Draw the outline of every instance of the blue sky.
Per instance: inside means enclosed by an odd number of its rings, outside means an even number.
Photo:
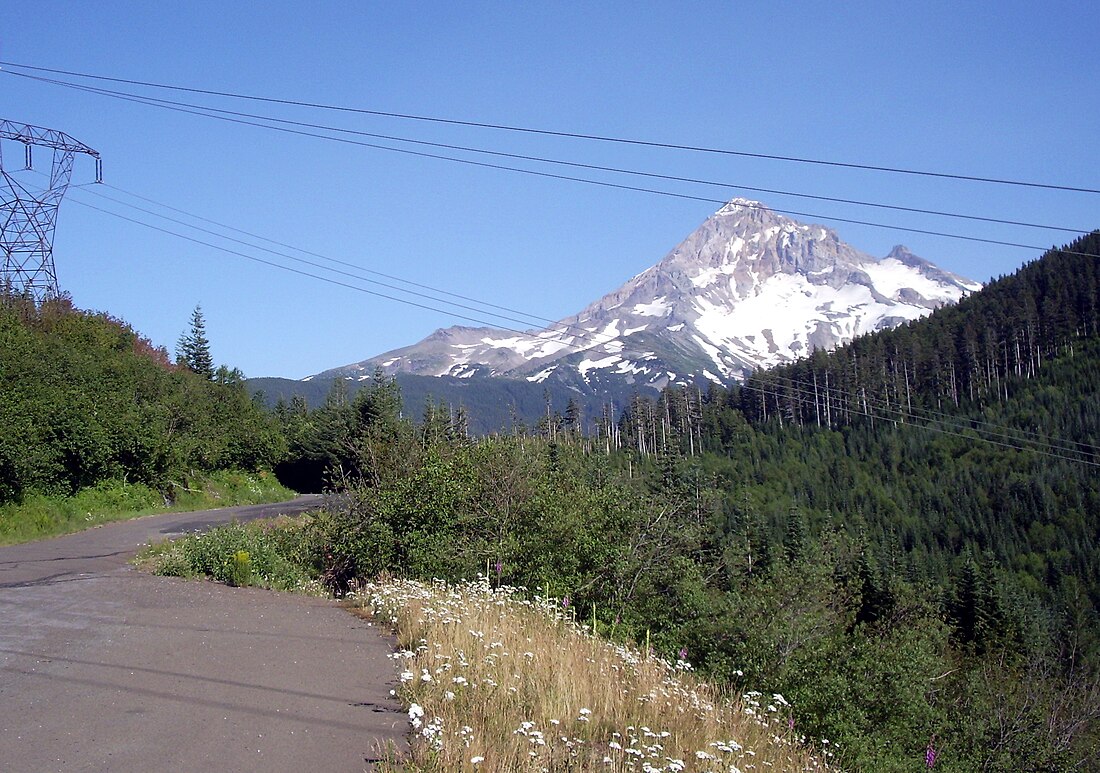
[[[74,2],[0,6],[0,60],[116,77],[404,113],[777,154],[1100,188],[1100,64],[1093,45],[1100,12],[1092,3],[636,3],[248,3]],[[59,281],[80,307],[108,311],[171,350],[198,302],[204,310],[215,359],[253,375],[300,377],[415,342],[437,328],[467,321],[264,266],[89,209],[80,201],[209,241],[216,239],[96,197],[99,193],[153,209],[127,192],[375,271],[553,319],[567,316],[659,260],[719,205],[485,169],[296,136],[138,105],[0,73],[0,118],[63,130],[102,152],[106,187],[73,188],[62,205],[54,245]],[[747,185],[1085,229],[1100,227],[1100,195],[1005,187],[535,136],[141,90],[155,96],[371,132]],[[1013,271],[1037,252],[824,220],[833,216],[1037,245],[1063,244],[1071,235],[666,182],[640,184],[717,200],[748,194],[778,208],[816,214],[852,245],[881,257],[899,242],[948,270],[979,280]],[[73,183],[89,182],[92,168],[79,165]],[[345,277],[334,278],[380,292],[392,291]],[[287,260],[218,241],[266,260]],[[638,180],[582,173],[632,185]],[[5,142],[8,164],[19,155]]]

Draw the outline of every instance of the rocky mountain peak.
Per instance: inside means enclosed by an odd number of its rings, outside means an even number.
[[[554,377],[584,391],[612,381],[657,387],[699,378],[731,382],[758,368],[778,364],[851,340],[854,336],[923,316],[939,305],[955,301],[981,286],[938,268],[900,245],[879,260],[844,243],[834,230],[820,225],[800,223],[750,199],[736,198],[714,213],[657,263],[571,317],[528,335],[485,328],[454,327],[435,332],[421,343],[327,373],[360,372],[379,364],[388,371],[469,377],[485,374],[538,381]]]

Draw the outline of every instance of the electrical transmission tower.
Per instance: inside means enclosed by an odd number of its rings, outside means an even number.
[[[59,294],[52,251],[53,239],[58,208],[72,176],[75,154],[82,153],[95,158],[96,182],[102,182],[102,165],[98,152],[60,131],[0,120],[0,140],[10,140],[24,144],[25,171],[32,169],[32,147],[36,145],[51,148],[53,153],[48,185],[45,189],[29,188],[18,180],[4,164],[0,149],[0,174],[4,183],[0,187],[0,243],[2,262],[0,269],[0,287],[31,296],[37,303]]]

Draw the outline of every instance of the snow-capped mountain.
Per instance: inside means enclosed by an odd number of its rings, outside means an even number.
[[[755,369],[788,362],[820,348],[832,348],[856,336],[918,318],[981,288],[980,284],[940,269],[899,246],[879,260],[842,242],[834,231],[821,225],[805,225],[778,214],[757,202],[735,198],[716,212],[661,261],[575,315],[541,330],[522,334],[489,328],[455,327],[439,330],[419,343],[318,375],[364,377],[380,365],[386,372],[465,377],[487,375],[541,381],[552,378],[583,388],[622,382],[656,387],[703,378],[725,383],[740,379]]]

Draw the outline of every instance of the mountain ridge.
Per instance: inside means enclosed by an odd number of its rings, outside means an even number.
[[[454,326],[437,330],[421,341],[365,360],[325,371],[308,378],[367,377],[379,366],[384,372],[465,378],[487,376],[521,379],[540,384],[550,378],[589,391],[607,382],[658,389],[703,379],[729,385],[758,369],[791,362],[818,349],[831,349],[860,335],[922,317],[941,305],[958,301],[982,285],[944,270],[897,244],[884,258],[876,258],[843,242],[834,230],[822,225],[799,223],[749,199],[733,199],[713,214],[662,259],[576,313],[540,330],[518,332],[487,327]]]

